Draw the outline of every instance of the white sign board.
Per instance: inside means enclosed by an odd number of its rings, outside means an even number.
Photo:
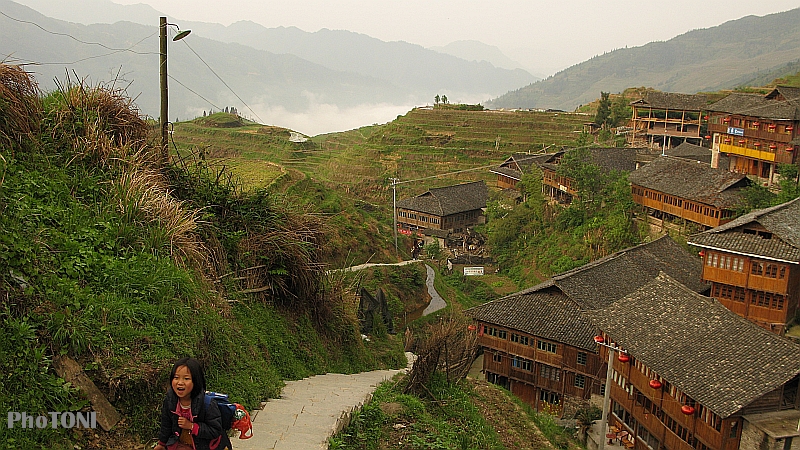
[[[464,275],[467,276],[484,275],[484,267],[464,267]]]

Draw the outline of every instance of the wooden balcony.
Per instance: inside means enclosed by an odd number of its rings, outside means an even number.
[[[782,143],[789,143],[793,138],[792,133],[785,133],[744,128],[744,138],[758,139],[768,141],[772,141]],[[729,124],[714,124],[708,123],[708,129],[709,133],[718,133],[735,137],[736,138],[741,138],[741,136],[736,136],[728,134]]]
[[[782,279],[778,278],[774,278],[756,275],[750,275],[747,283],[747,287],[754,290],[764,291],[768,292],[779,293],[784,295],[788,295],[788,276],[786,276]]]

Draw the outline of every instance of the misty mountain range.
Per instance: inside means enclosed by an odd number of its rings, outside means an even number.
[[[431,103],[436,94],[445,94],[453,102],[483,103],[492,108],[555,108],[569,110],[598,98],[601,92],[619,92],[628,87],[646,86],[665,91],[691,93],[728,88],[794,72],[800,59],[800,9],[761,17],[750,16],[707,29],[691,31],[670,40],[605,53],[540,81],[494,47],[475,41],[459,41],[432,50],[404,42],[385,42],[360,33],[324,29],[313,33],[293,27],[266,28],[248,20],[226,25],[168,19],[193,32],[186,40],[168,43],[170,120],[193,118],[208,110],[234,106],[246,116],[269,123],[277,117],[297,117],[317,111],[305,120],[309,129],[320,129],[311,122],[352,110],[383,110],[398,114],[413,106]],[[0,0],[0,59],[8,63],[25,63],[45,91],[55,89],[54,79],[79,78],[90,84],[114,82],[116,86],[125,88],[144,114],[157,117],[159,100],[158,12],[147,5],[119,5],[107,0],[73,0],[65,3],[48,0],[24,0],[32,8],[7,0]],[[371,123],[375,116],[365,113],[350,128]]]
[[[171,119],[193,117],[214,107],[236,106],[239,111],[248,112],[236,95],[255,111],[280,109],[290,113],[300,113],[315,105],[333,105],[337,108],[350,108],[365,104],[387,104],[411,106],[432,102],[435,95],[444,94],[454,101],[479,102],[537,80],[525,70],[498,68],[485,61],[469,61],[404,42],[385,42],[359,33],[325,30],[311,33],[292,27],[267,28],[245,20],[228,26],[194,22],[181,22],[183,29],[192,29],[192,34],[182,41],[168,43],[169,94]],[[142,5],[122,6],[103,0],[85,0],[85,5],[65,7],[59,2],[41,2],[43,6],[69,19],[87,8],[109,22],[119,15],[129,20],[87,25],[50,18],[20,4],[7,0],[0,0],[0,8],[8,17],[0,15],[0,52],[8,63],[29,62],[28,70],[36,73],[38,82],[46,89],[54,88],[53,79],[65,79],[67,68],[79,77],[88,76],[91,83],[107,82],[119,76],[118,85],[124,86],[144,113],[155,117],[159,111],[158,66],[158,12]],[[87,42],[101,43],[105,46],[83,44],[65,35]]]
[[[571,110],[599,98],[601,91],[616,93],[630,87],[650,87],[663,91],[693,94],[699,92],[729,89],[744,85],[760,86],[782,76],[796,73],[800,54],[800,8],[763,17],[748,16],[710,28],[691,31],[664,42],[653,42],[643,46],[616,50],[573,66],[545,79],[508,93],[485,104],[494,108],[537,108],[545,107]]]

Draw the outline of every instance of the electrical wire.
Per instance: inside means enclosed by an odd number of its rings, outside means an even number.
[[[121,52],[129,52],[142,55],[157,55],[160,53],[154,52],[139,52],[131,49],[134,47],[146,39],[154,35],[155,33],[139,41],[135,44],[127,49],[123,48],[114,48],[98,42],[92,42],[84,41],[67,33],[63,33],[51,31],[34,22],[19,19],[12,17],[1,11],[0,10],[0,15],[4,16],[14,21],[32,25],[50,34],[71,38],[77,42],[88,45],[96,45],[109,50],[114,51],[110,54]]]
[[[265,123],[251,107],[231,88],[201,56],[190,46],[186,40],[181,40],[203,63],[236,97],[238,99],[252,112],[255,117],[259,119],[260,123]]]
[[[192,89],[187,86],[179,80],[174,77],[173,76],[168,74],[168,77],[183,87],[208,103],[213,107],[219,110],[223,109],[219,107]]]

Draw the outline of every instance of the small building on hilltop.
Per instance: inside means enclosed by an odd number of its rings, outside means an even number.
[[[743,174],[732,173],[723,169],[715,169],[701,162],[668,156],[661,156],[629,174],[628,178],[630,182],[634,202],[642,206],[647,214],[652,215],[660,219],[671,219],[680,218],[710,228],[730,221],[735,214],[735,209],[742,202],[741,189],[751,184],[750,180]]]
[[[778,164],[795,164],[798,160],[797,154],[800,143],[798,136],[798,126],[800,126],[800,88],[779,86],[766,95],[738,93],[733,93],[709,106],[708,132],[713,135],[713,149],[728,155],[731,159],[728,170],[756,177],[768,184],[775,182],[775,171]]]
[[[711,296],[735,313],[775,333],[782,335],[800,308],[800,198],[769,208],[753,211],[721,226],[692,236],[688,239],[688,243],[701,248],[703,262],[702,279],[711,283]]]
[[[593,338],[598,331],[580,311],[604,308],[665,272],[687,284],[695,292],[707,292],[708,286],[700,280],[701,266],[699,258],[688,253],[667,235],[651,242],[627,249],[556,276],[532,288],[466,310],[465,314],[477,322],[480,344],[484,351],[483,370],[487,380],[505,387],[538,410],[554,411],[560,416],[569,416],[592,400],[592,396],[602,396],[606,364],[598,355]]]
[[[798,383],[800,379],[800,346],[761,328],[734,314],[714,299],[698,294],[664,273],[605,308],[585,313],[601,331],[605,344],[615,348],[611,373],[609,425],[626,437],[626,447],[638,450],[718,450],[797,449],[800,444]],[[602,345],[600,355],[607,356],[609,349]]]
[[[577,193],[574,180],[558,174],[558,168],[565,154],[576,150],[572,149],[551,154],[548,158],[534,161],[543,171],[542,190],[545,195],[561,203],[570,204]],[[602,170],[609,172],[614,171],[631,172],[637,167],[637,148],[612,148],[589,148],[590,158],[589,162],[596,165]]]
[[[700,145],[705,137],[701,135],[701,122],[702,114],[708,104],[708,96],[701,94],[685,94],[649,91],[640,99],[630,103],[632,110],[631,126],[634,130],[629,134],[628,144],[633,147],[648,146],[652,148],[667,149],[672,148],[684,142]]]
[[[488,190],[484,181],[478,181],[439,188],[432,188],[422,194],[410,198],[399,200],[397,204],[397,219],[399,231],[408,233],[427,228],[447,231],[458,233],[464,232],[466,228],[485,223],[484,211],[488,196]]]

